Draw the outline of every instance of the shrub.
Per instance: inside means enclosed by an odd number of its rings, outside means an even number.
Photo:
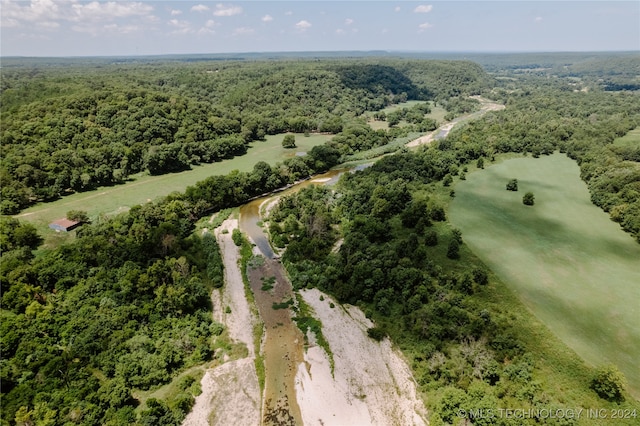
[[[232,232],[232,239],[236,246],[240,247],[242,244],[242,239],[243,239],[241,231],[238,228],[234,228]]]
[[[624,376],[614,365],[610,364],[601,367],[597,369],[591,383],[591,387],[601,398],[612,401],[621,401],[624,399],[622,395],[626,380]]]
[[[530,206],[534,205],[534,202],[535,198],[533,193],[531,192],[527,192],[523,197],[523,201],[522,199],[523,204]]]
[[[447,253],[447,257],[451,259],[458,259],[460,258],[459,251],[459,244],[457,240],[456,239],[452,239],[449,244]]]
[[[518,183],[517,179],[512,179],[507,183],[506,188],[507,190],[512,191],[518,191]]]
[[[377,341],[383,340],[385,336],[386,338],[386,332],[381,328],[377,327],[373,327],[368,329],[367,330],[367,335],[371,338]]]
[[[425,235],[425,244],[428,246],[436,246],[438,243],[438,236],[436,232],[432,230],[429,230]]]
[[[284,136],[282,143],[283,147],[288,149],[297,147],[296,146],[295,139],[295,135],[289,134],[288,134]]]
[[[82,223],[89,223],[90,221],[87,212],[82,210],[71,210],[66,213],[66,218],[70,220],[75,221]]]

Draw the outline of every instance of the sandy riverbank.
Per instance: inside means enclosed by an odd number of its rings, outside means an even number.
[[[331,375],[329,359],[323,349],[312,344],[305,354],[305,363],[300,364],[296,378],[296,392],[305,425],[426,425],[426,410],[417,393],[416,385],[410,370],[399,352],[393,348],[388,338],[379,343],[368,337],[365,331],[373,325],[358,308],[346,305],[341,306],[317,289],[300,291],[306,303],[314,310],[316,318],[321,321],[323,333],[332,351],[335,365],[334,376]]]
[[[223,257],[225,284],[223,288],[214,290],[212,294],[213,319],[225,325],[231,339],[246,346],[249,355],[245,358],[225,363],[215,368],[207,370],[201,382],[202,394],[198,396],[192,410],[183,422],[183,426],[228,425],[234,424],[251,425],[260,425],[261,397],[254,361],[255,357],[252,330],[256,319],[252,313],[245,294],[244,285],[238,264],[240,252],[231,239],[232,230],[238,226],[237,220],[227,220],[214,232]]]
[[[446,137],[456,124],[458,124],[459,120],[465,118],[465,116],[457,118],[450,122],[442,125],[435,130],[427,134],[417,138],[406,144],[407,147],[415,147],[433,142],[438,134],[438,139]],[[481,110],[475,113],[468,114],[468,116],[481,116],[488,112],[501,110],[505,108],[505,105],[500,104],[479,96],[471,96],[471,98],[478,100],[481,104]]]
[[[334,371],[332,375],[328,354],[314,343],[314,336],[310,336],[310,345],[304,354],[304,360],[293,366],[296,399],[304,425],[426,425],[426,412],[410,370],[399,351],[395,350],[388,339],[378,343],[367,336],[366,330],[373,325],[357,307],[340,305],[316,289],[299,292],[322,324],[323,332],[333,353]],[[216,233],[225,265],[225,285],[222,291],[215,291],[212,296],[214,319],[225,324],[231,338],[246,345],[250,354],[247,358],[231,361],[207,371],[201,382],[203,392],[197,399],[192,411],[184,421],[185,426],[240,424],[258,426],[261,422],[261,397],[254,364],[254,351],[252,341],[252,325],[255,320],[246,299],[242,279],[238,265],[239,253],[231,238],[232,229],[238,226],[236,220],[226,220]],[[225,312],[228,305],[230,313]]]

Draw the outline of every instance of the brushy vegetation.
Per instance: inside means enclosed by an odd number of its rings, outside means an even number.
[[[327,340],[322,331],[322,323],[314,317],[311,309],[301,296],[296,294],[297,310],[296,315],[293,319],[304,335],[305,344],[308,344],[309,337],[307,333],[312,332],[318,345],[325,351],[329,359],[331,373],[334,374],[335,364],[333,353]]]

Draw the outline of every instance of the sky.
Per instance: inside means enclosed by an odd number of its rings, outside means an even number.
[[[524,52],[640,50],[640,1],[410,1],[406,0],[312,1],[166,1],[0,0],[0,56],[107,56],[261,52],[378,50],[440,52]]]

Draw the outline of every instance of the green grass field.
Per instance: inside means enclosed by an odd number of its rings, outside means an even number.
[[[440,106],[434,106],[431,101],[431,113],[425,115],[425,117],[431,118],[440,123],[445,122],[444,117],[448,112]],[[389,129],[388,123],[385,121],[378,121],[373,119],[374,112],[368,112],[364,114],[368,119],[368,123],[373,130],[383,129],[385,130]],[[403,103],[392,105],[381,110],[387,114],[388,114],[401,108],[406,107],[411,107],[417,104],[423,103],[425,101],[408,101]],[[406,121],[401,121],[400,126],[407,125]]]
[[[637,365],[640,351],[640,246],[602,211],[591,203],[586,184],[580,180],[578,165],[563,154],[535,158],[510,159],[481,171],[470,173],[465,181],[459,181],[455,187],[456,195],[449,212],[451,222],[462,230],[464,242],[506,283],[510,286],[529,309],[555,334],[588,363],[595,366],[610,362],[616,364],[627,378],[630,390],[636,398],[640,397],[640,370]],[[528,191],[535,193],[535,206],[523,206],[522,197]],[[519,180],[519,191],[513,193],[504,188],[511,177]]]
[[[613,143],[614,145],[625,146],[633,146],[640,145],[640,128],[635,128],[637,129],[632,130],[622,137],[616,139]]]
[[[296,134],[296,148],[286,150],[281,145],[284,134],[268,136],[264,142],[259,141],[253,142],[247,153],[243,156],[211,164],[196,165],[190,170],[158,176],[151,176],[147,174],[138,174],[125,184],[111,187],[102,187],[92,191],[72,194],[54,202],[39,204],[25,210],[21,214],[14,216],[19,219],[28,221],[34,225],[45,239],[45,246],[54,245],[73,237],[74,231],[69,234],[54,232],[47,227],[51,221],[65,217],[68,210],[82,210],[87,211],[91,219],[96,219],[101,214],[113,214],[124,211],[131,207],[169,194],[175,191],[184,191],[187,187],[212,175],[225,175],[236,169],[242,172],[250,171],[258,161],[265,161],[271,165],[302,152],[306,152],[330,139],[333,135],[315,134],[306,137],[301,134]]]

